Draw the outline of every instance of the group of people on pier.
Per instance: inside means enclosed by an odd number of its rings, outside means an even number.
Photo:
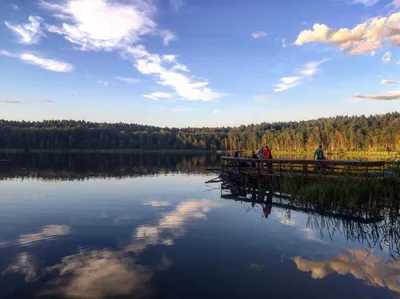
[[[240,160],[236,161],[234,160],[229,162],[230,165],[236,165],[240,167],[251,167],[260,169],[261,168],[267,167],[269,172],[273,172],[273,160],[272,162],[273,157],[271,149],[267,145],[266,147],[261,147],[257,152],[253,150],[250,157],[247,157],[253,160],[253,161]],[[314,160],[326,160],[326,158],[321,144],[315,151],[313,156]],[[241,150],[236,150],[233,157],[239,159]],[[328,166],[322,166],[318,164],[316,169],[321,169],[321,167],[325,168]]]
[[[273,159],[273,157],[271,149],[267,145],[265,148],[261,147],[257,152],[252,150],[252,154],[250,158],[255,159],[262,159],[266,160]],[[318,145],[320,146],[315,150],[313,158],[319,160],[325,160],[326,158],[324,154],[323,148],[322,145]],[[237,149],[234,153],[234,158],[238,158],[241,156],[239,156],[241,151]]]
[[[271,149],[267,146],[265,148],[263,147],[260,148],[257,153],[254,151],[253,150],[251,158],[256,159],[264,159],[268,160],[269,159],[273,159],[272,153]]]
[[[264,160],[269,160],[273,159],[273,157],[271,149],[267,146],[265,147],[261,147],[257,152],[252,150],[252,155],[248,158]],[[317,160],[326,160],[323,149],[322,145],[318,145],[320,146],[315,150],[313,158]],[[240,150],[236,150],[234,154],[234,158],[239,158],[240,156]],[[256,168],[256,163],[252,163],[254,168],[255,166]],[[268,163],[268,165],[270,164],[272,163]]]

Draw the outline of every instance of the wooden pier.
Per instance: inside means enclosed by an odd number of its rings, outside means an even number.
[[[344,160],[307,160],[285,159],[272,159],[268,160],[244,158],[222,157],[222,164],[220,172],[221,179],[230,179],[245,178],[247,179],[265,177],[314,177],[337,178],[347,176],[360,178],[377,177],[386,177],[391,175],[389,164],[385,161],[366,161]]]
[[[223,157],[219,176],[215,181],[221,182],[221,198],[226,199],[237,200],[251,204],[261,204],[267,212],[273,207],[326,217],[330,219],[339,219],[358,223],[369,224],[382,221],[383,217],[382,210],[398,215],[400,208],[400,181],[398,173],[399,164],[391,162],[381,161],[305,160],[277,159],[265,160],[227,157]],[[229,194],[223,194],[226,190]]]

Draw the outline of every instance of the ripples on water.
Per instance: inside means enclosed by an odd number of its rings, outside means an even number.
[[[0,168],[1,179],[0,204],[0,298],[259,298],[397,298],[400,294],[400,283],[397,245],[399,234],[399,223],[397,217],[383,213],[383,218],[371,221],[334,215],[322,215],[315,211],[290,206],[290,201],[273,197],[266,201],[251,201],[252,194],[234,194],[229,190],[222,190],[219,184],[207,185],[203,183],[216,175],[208,175],[203,169],[218,167],[219,162],[217,157],[173,154],[129,155],[53,155],[13,156],[13,167]]]

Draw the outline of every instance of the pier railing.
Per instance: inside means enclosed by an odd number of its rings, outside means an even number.
[[[347,160],[307,160],[285,159],[258,159],[244,158],[222,157],[222,171],[228,171],[264,174],[296,173],[305,175],[309,175],[321,173],[328,174],[353,174],[384,175],[384,172],[387,168],[387,161],[369,161]]]

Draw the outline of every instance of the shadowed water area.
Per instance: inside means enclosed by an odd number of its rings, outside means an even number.
[[[373,213],[345,213],[341,207],[331,207],[327,210],[315,204],[295,202],[275,189],[260,190],[239,188],[221,183],[204,184],[216,176],[205,169],[220,167],[220,157],[209,154],[200,155],[171,153],[131,154],[55,154],[7,155],[13,161],[10,166],[0,168],[0,298],[268,298],[398,298],[400,294],[400,270],[398,245],[400,226],[397,209],[381,207]]]

